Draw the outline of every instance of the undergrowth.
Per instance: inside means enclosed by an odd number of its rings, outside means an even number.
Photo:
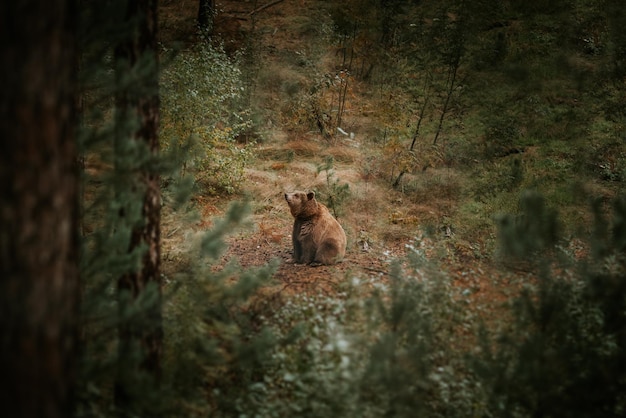
[[[185,164],[184,169],[194,175],[197,183],[210,193],[224,192],[230,194],[240,189],[243,179],[243,171],[251,157],[254,143],[240,144],[238,138],[252,128],[251,112],[245,105],[245,85],[238,57],[232,58],[227,56],[223,50],[206,41],[197,44],[189,50],[182,51],[163,69],[161,82],[162,94],[162,119],[160,137],[164,149],[178,147],[191,137],[193,145],[192,156]]]
[[[334,160],[331,156],[326,158],[324,163],[317,166],[317,173],[318,175],[323,172],[325,173],[326,182],[320,191],[321,197],[326,203],[334,216],[338,218],[343,214],[346,201],[351,195],[349,184],[341,182],[337,177],[334,168],[333,170]]]
[[[459,416],[474,416],[483,412],[486,404],[485,394],[463,357],[463,351],[472,341],[462,335],[471,334],[477,323],[466,306],[470,301],[452,283],[451,279],[426,261],[422,241],[416,240],[404,267],[397,261],[390,264],[389,276],[352,277],[334,294],[309,293],[289,294],[278,293],[262,296],[254,303],[254,320],[270,333],[275,343],[252,374],[251,380],[238,381],[243,386],[238,395],[231,399],[231,412],[241,416],[276,417],[296,416],[307,417],[341,417],[416,416],[448,416],[452,410]]]

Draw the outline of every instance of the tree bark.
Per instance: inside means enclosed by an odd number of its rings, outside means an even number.
[[[214,0],[199,0],[198,21],[198,26],[201,31],[208,34],[211,33],[213,26],[213,20],[215,7],[214,6]]]
[[[76,81],[76,51],[75,40],[76,6],[74,0],[35,0],[28,2],[0,1],[0,143],[0,371],[0,410],[6,417],[67,417],[73,414],[73,393],[77,361],[79,288],[78,251],[78,181],[74,102]]]
[[[119,363],[121,367],[116,384],[116,403],[120,410],[132,410],[136,391],[132,386],[141,381],[136,376],[147,373],[157,385],[161,374],[161,357],[163,336],[161,302],[160,255],[160,210],[161,204],[159,175],[149,161],[138,166],[136,161],[123,161],[126,156],[120,154],[120,149],[124,148],[123,141],[136,141],[143,144],[153,158],[158,154],[159,144],[157,136],[159,117],[157,30],[157,0],[128,0],[127,18],[129,22],[136,21],[137,27],[124,42],[120,43],[116,49],[118,87],[116,112],[121,115],[117,122],[128,127],[128,118],[138,120],[139,127],[125,135],[125,128],[117,129],[116,146],[116,171],[128,178],[122,179],[131,190],[131,194],[142,200],[140,220],[129,219],[131,202],[122,202],[120,217],[124,221],[132,223],[132,231],[128,251],[132,253],[140,248],[145,248],[140,267],[121,276],[118,280],[118,290],[121,306],[125,301],[137,304],[146,291],[156,292],[156,297],[146,305],[140,307],[140,314],[136,317],[123,319],[119,331]],[[138,345],[142,350],[142,360],[137,369],[124,369],[131,363],[132,351]]]

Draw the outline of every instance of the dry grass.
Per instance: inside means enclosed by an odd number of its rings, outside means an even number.
[[[341,144],[332,145],[324,150],[323,155],[332,156],[335,161],[343,163],[354,163],[362,158],[361,151],[357,148],[352,146],[348,146]]]
[[[257,83],[262,89],[265,97],[270,97],[275,100],[279,99],[282,94],[288,97],[296,95],[306,87],[309,82],[304,75],[295,68],[281,64],[268,63],[268,65],[262,67],[259,71]],[[279,97],[275,97],[278,93]]]
[[[286,142],[274,142],[265,146],[261,147],[257,150],[257,155],[264,160],[272,160],[287,161],[292,160],[296,157],[304,157],[308,158],[312,157],[319,156],[323,148],[321,144],[313,140],[303,139],[293,139]]]
[[[285,149],[292,151],[295,155],[307,157],[311,157],[318,156],[323,148],[320,142],[312,138],[304,138],[302,139],[298,139],[292,140],[284,144]]]

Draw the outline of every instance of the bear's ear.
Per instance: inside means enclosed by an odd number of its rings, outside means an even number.
[[[315,197],[315,192],[313,191],[311,191],[307,193],[307,199],[310,200],[314,199]]]

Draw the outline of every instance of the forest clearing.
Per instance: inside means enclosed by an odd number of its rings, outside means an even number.
[[[626,11],[619,0],[480,0],[469,2],[458,0],[130,0],[96,1],[42,0],[40,11],[27,15],[18,6],[0,5],[0,16],[19,16],[26,24],[3,28],[4,90],[0,173],[4,186],[0,227],[0,327],[5,330],[0,350],[0,407],[12,417],[556,417],[623,416],[626,412],[626,162],[624,127],[626,122]],[[295,214],[294,198],[322,202],[338,251],[320,263],[310,255],[317,238],[299,242],[313,218]]]
[[[370,166],[381,149],[370,141],[380,127],[376,118],[368,118],[369,114],[392,112],[365,90],[371,87],[354,79],[345,105],[344,128],[352,133],[353,137],[339,133],[329,140],[310,126],[298,126],[298,119],[283,127],[279,121],[287,116],[276,112],[286,87],[276,83],[306,83],[306,74],[297,74],[292,59],[302,51],[323,46],[328,42],[305,36],[295,37],[292,33],[304,30],[300,26],[311,24],[306,19],[325,12],[317,2],[284,2],[259,14],[255,22],[262,40],[257,40],[262,67],[259,72],[276,74],[277,80],[257,80],[254,88],[262,111],[269,124],[261,129],[263,137],[254,147],[252,159],[241,174],[239,195],[250,196],[253,207],[252,227],[233,233],[223,259],[238,258],[243,267],[262,266],[275,257],[282,260],[276,278],[296,291],[317,291],[330,283],[334,288],[353,274],[385,273],[390,262],[405,255],[408,247],[432,229],[437,230],[433,237],[425,237],[424,246],[430,257],[442,260],[448,273],[457,275],[460,286],[470,270],[477,269],[468,285],[483,289],[484,302],[502,299],[509,289],[492,285],[500,280],[493,277],[511,274],[498,268],[491,257],[495,236],[495,224],[486,213],[487,230],[469,230],[471,237],[457,237],[456,230],[462,225],[447,225],[465,197],[463,174],[451,167],[431,167],[403,187],[419,187],[416,198],[390,187],[390,183],[380,179],[379,167]],[[334,267],[311,268],[290,265],[292,221],[282,196],[284,192],[299,189],[320,190],[329,195],[347,185],[350,197],[341,202],[341,219],[350,238],[350,250],[346,261]],[[248,33],[251,19],[247,18],[256,3],[235,1],[217,3],[216,37],[227,46],[233,44],[241,48],[245,37],[258,37]],[[165,40],[195,39],[195,2],[165,2],[162,20],[174,22],[179,33],[162,35]],[[231,196],[220,197],[200,194],[194,197],[201,215],[198,230],[210,228],[211,218],[223,215]],[[340,65],[335,46],[329,45],[320,53],[320,61],[313,70],[316,75],[333,72]],[[164,240],[165,253],[181,248],[180,241],[188,240],[188,233],[174,221],[171,229],[178,231]],[[333,91],[321,100],[329,101],[329,112],[333,112]],[[326,167],[329,157],[333,160],[327,171],[319,168]],[[490,292],[503,293],[501,297]]]

